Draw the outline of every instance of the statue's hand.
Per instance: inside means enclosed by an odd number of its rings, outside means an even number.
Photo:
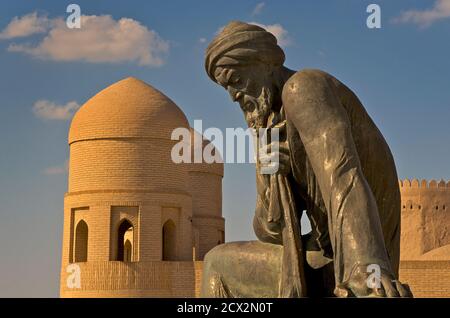
[[[395,279],[394,275],[383,269],[381,269],[380,277],[378,279],[378,284],[374,280],[372,275],[375,274],[366,271],[366,266],[360,266],[352,273],[349,280],[341,285],[336,287],[334,293],[338,297],[413,297],[408,285],[402,283]]]
[[[260,168],[267,167],[275,167],[275,169],[272,169],[273,173],[277,173],[282,175],[286,175],[291,171],[290,154],[288,142],[284,141],[285,142],[273,142],[259,149],[259,165],[258,169],[262,174],[265,171]]]

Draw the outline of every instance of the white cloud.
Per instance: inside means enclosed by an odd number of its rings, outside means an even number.
[[[33,111],[37,117],[45,119],[54,120],[67,120],[71,118],[75,112],[80,106],[77,102],[73,101],[68,102],[64,105],[59,105],[53,102],[46,100],[39,100],[34,103],[33,107]]]
[[[55,175],[64,174],[68,172],[69,166],[69,160],[66,160],[64,164],[55,166],[49,167],[43,170],[43,173],[47,175]]]
[[[267,25],[255,22],[250,22],[248,23],[253,24],[261,27],[265,29],[269,32],[273,34],[277,39],[278,44],[283,47],[287,47],[288,46],[292,43],[291,40],[288,35],[288,31],[282,27],[283,26],[279,24],[275,24]]]
[[[433,23],[439,20],[450,17],[450,0],[436,0],[432,8],[427,10],[410,10],[402,12],[400,16],[393,19],[393,23],[413,23],[418,25],[421,27],[428,27]]]
[[[199,39],[199,43],[206,43],[207,41],[207,39],[203,37]]]
[[[251,14],[253,16],[259,15],[262,11],[265,6],[265,3],[263,2],[261,2],[257,4],[253,10]]]
[[[84,61],[94,63],[136,62],[140,65],[159,66],[164,63],[164,56],[169,52],[169,43],[161,38],[155,31],[149,29],[138,21],[128,18],[122,18],[116,21],[110,15],[88,16],[82,15],[81,20],[81,29],[69,29],[62,18],[53,19],[51,29],[41,42],[34,46],[27,44],[13,44],[7,49],[12,52],[21,52],[38,58],[59,61]]]
[[[39,16],[36,11],[32,13],[28,14],[21,17],[14,17],[11,21],[0,33],[0,39],[9,39],[28,36],[39,33],[43,33],[47,32],[51,25],[51,21],[45,16]]]

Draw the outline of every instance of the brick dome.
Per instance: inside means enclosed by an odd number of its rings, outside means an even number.
[[[85,103],[74,116],[69,133],[70,154],[69,173],[69,192],[92,191],[159,191],[174,193],[187,193],[187,169],[185,165],[175,164],[171,159],[171,150],[175,142],[171,138],[172,131],[177,127],[189,128],[188,122],[183,112],[178,106],[162,93],[144,82],[135,78],[129,77],[118,82],[101,91]]]
[[[184,114],[176,104],[161,92],[142,81],[132,77],[128,77],[106,88],[87,101],[78,111],[73,118],[69,133],[69,145],[75,141],[108,138],[128,138],[132,137],[147,138],[170,139],[173,129],[180,127],[190,128],[188,122]]]

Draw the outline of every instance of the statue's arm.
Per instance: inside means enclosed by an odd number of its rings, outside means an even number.
[[[347,114],[338,97],[330,76],[324,72],[313,70],[304,70],[293,75],[284,86],[282,97],[284,106],[288,120],[293,124],[298,131],[319,185],[328,214],[330,238],[332,243],[335,257],[335,268],[338,281],[346,280],[355,266],[375,263],[390,272],[388,257],[384,244],[383,236],[375,199],[363,173],[352,135],[350,123]]]

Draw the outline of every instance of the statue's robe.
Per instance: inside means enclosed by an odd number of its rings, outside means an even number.
[[[334,286],[345,285],[355,267],[376,264],[398,278],[400,227],[400,196],[397,174],[392,154],[385,140],[357,97],[350,89],[329,74],[314,70],[304,70],[296,73],[288,80],[283,89],[283,107],[286,114],[286,137],[289,143],[292,172],[287,176],[295,201],[298,221],[304,209],[311,223],[312,232],[302,238],[307,270],[328,268],[331,264],[334,269],[334,282],[325,279],[325,295],[329,295]],[[283,222],[272,217],[277,212],[268,210],[270,194],[263,179],[267,176],[257,174],[257,188],[258,196],[254,220],[254,229],[259,241],[247,244],[235,243],[214,249],[206,256],[202,295],[207,296],[217,296],[258,297],[258,290],[264,289],[264,283],[253,283],[258,287],[250,290],[239,287],[260,278],[249,276],[249,269],[252,265],[252,248],[261,255],[264,244],[283,245]],[[272,262],[266,266],[272,269],[272,284],[265,287],[272,290],[270,296],[281,295],[275,292],[281,280],[281,262]],[[220,261],[221,250],[227,251],[230,258],[235,250],[240,256],[235,259],[227,259],[228,265]],[[214,271],[216,285],[222,286],[222,294],[217,294],[210,288],[213,281],[209,276]],[[282,250],[271,247],[266,255],[277,253],[279,259],[282,254]],[[231,284],[227,282],[231,276],[242,278],[239,284]],[[306,272],[308,284],[314,284],[311,280],[312,272]]]

